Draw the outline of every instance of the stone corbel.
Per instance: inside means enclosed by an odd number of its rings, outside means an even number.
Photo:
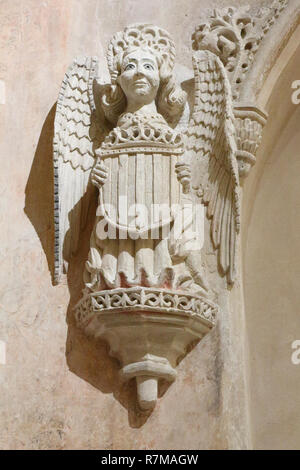
[[[261,142],[263,129],[267,121],[267,115],[264,111],[253,105],[243,105],[235,104],[234,108],[235,126],[236,133],[237,153],[236,157],[238,162],[240,179],[246,177],[254,164],[255,164],[257,151]]]
[[[76,307],[75,313],[78,326],[88,335],[105,340],[109,345],[110,355],[119,360],[121,367],[119,375],[121,380],[125,382],[135,378],[137,386],[137,397],[140,409],[146,411],[151,411],[156,404],[158,393],[158,383],[163,380],[169,382],[173,382],[177,374],[175,369],[179,361],[186,353],[187,348],[196,341],[200,340],[215,324],[217,308],[213,303],[202,297],[161,289],[142,287],[132,287],[100,291],[83,298]]]

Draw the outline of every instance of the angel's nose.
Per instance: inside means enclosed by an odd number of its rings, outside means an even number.
[[[144,75],[144,70],[143,65],[142,63],[138,63],[136,69],[136,75]]]

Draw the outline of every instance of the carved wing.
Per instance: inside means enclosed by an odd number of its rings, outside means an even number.
[[[55,257],[54,282],[58,283],[63,270],[63,266],[67,267],[67,263],[72,253],[75,253],[79,245],[81,232],[86,224],[89,205],[93,196],[94,190],[89,182],[90,171],[94,164],[94,150],[100,146],[105,130],[95,106],[94,93],[94,83],[96,79],[98,64],[97,58],[83,57],[75,60],[69,68],[64,78],[58,98],[56,112],[54,128],[54,183]]]
[[[232,106],[231,90],[224,67],[219,58],[214,54],[208,51],[198,51],[194,54],[193,62],[195,77],[195,102],[191,120],[187,132],[187,147],[191,165],[192,174],[205,174],[201,181],[192,181],[194,187],[198,188],[197,194],[201,197],[203,202],[207,205],[207,215],[211,222],[211,235],[214,247],[219,249],[219,263],[223,273],[227,275],[228,282],[233,283],[235,278],[236,270],[236,241],[240,226],[240,202],[238,164],[236,158],[236,144],[234,134],[234,120]]]

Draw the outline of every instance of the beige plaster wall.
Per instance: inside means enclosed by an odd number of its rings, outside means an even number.
[[[244,399],[238,385],[230,399],[223,401],[221,381],[229,392],[235,389],[240,355],[236,354],[236,363],[223,379],[223,360],[218,328],[206,338],[178,365],[178,381],[168,389],[149,419],[138,415],[134,407],[134,384],[122,388],[117,381],[117,364],[109,358],[104,344],[94,344],[73,328],[70,310],[67,318],[70,295],[78,292],[81,281],[80,270],[70,274],[69,283],[54,287],[51,281],[53,234],[52,211],[52,178],[51,145],[55,102],[65,70],[77,54],[103,55],[103,50],[112,33],[135,21],[153,22],[169,30],[178,45],[178,61],[190,67],[190,36],[203,9],[212,6],[240,5],[240,1],[170,0],[145,2],[134,0],[1,0],[0,5],[0,79],[5,83],[5,104],[0,104],[0,151],[1,163],[0,186],[1,195],[0,290],[0,339],[6,343],[7,360],[5,365],[0,365],[0,449],[46,449],[101,448],[114,449],[137,448],[146,449],[177,448],[182,449],[243,447],[247,445],[243,420],[239,416],[239,408]],[[239,322],[237,318],[235,336],[239,336]],[[234,439],[229,436],[228,428],[233,429]]]
[[[294,112],[276,141],[273,149],[265,162],[263,172],[258,185],[249,227],[244,267],[245,285],[245,303],[249,340],[251,412],[254,448],[291,449],[300,449],[300,424],[299,420],[300,404],[299,392],[300,388],[300,365],[294,365],[291,360],[293,350],[291,346],[294,340],[300,339],[300,321],[299,316],[300,294],[299,286],[300,272],[299,256],[300,248],[300,187],[299,183],[300,165],[300,106],[294,106]]]
[[[291,363],[292,341],[299,339],[299,292],[296,286],[299,281],[299,180],[300,108],[291,102],[292,82],[298,80],[300,68],[300,34],[299,25],[278,58],[268,78],[258,96],[259,102],[270,114],[264,133],[256,164],[244,185],[242,242],[243,252],[243,273],[247,330],[249,343],[250,384],[252,433],[254,448],[299,448],[300,438],[299,417],[299,367]]]

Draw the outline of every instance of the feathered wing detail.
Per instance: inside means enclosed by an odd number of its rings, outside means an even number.
[[[240,226],[240,192],[238,168],[236,157],[236,145],[234,133],[234,120],[230,85],[223,65],[218,57],[209,51],[197,51],[193,57],[193,62],[195,77],[195,102],[191,120],[187,132],[187,147],[192,169],[192,174],[199,174],[199,169],[205,172],[205,176],[201,182],[196,182],[196,186],[200,187],[198,194],[207,206],[207,215],[211,222],[211,235],[214,247],[219,249],[219,263],[223,274],[227,274],[228,283],[233,283],[236,275],[236,241]]]
[[[72,253],[76,252],[80,239],[80,234],[86,223],[88,210],[93,193],[93,189],[89,181],[90,172],[94,164],[94,150],[99,147],[105,134],[105,127],[96,109],[93,93],[93,84],[97,74],[98,62],[97,58],[84,57],[75,59],[65,75],[58,98],[56,112],[54,128],[54,184],[55,258],[54,281],[59,282],[62,272]]]

